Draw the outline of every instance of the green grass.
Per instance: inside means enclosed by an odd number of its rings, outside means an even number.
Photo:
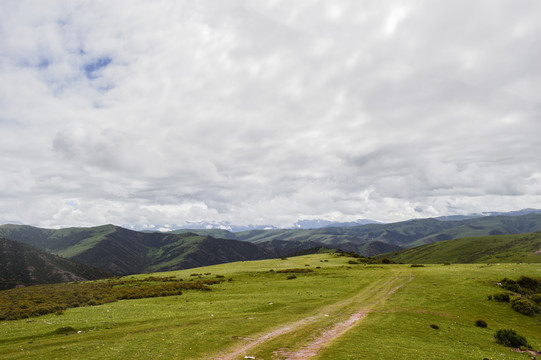
[[[297,331],[276,338],[251,350],[249,355],[270,359],[275,350],[286,347],[293,349],[310,341],[310,336],[347,317],[361,307],[372,312],[354,328],[332,344],[320,354],[319,359],[443,359],[524,359],[525,355],[517,354],[494,342],[493,335],[498,328],[514,328],[536,348],[541,348],[540,317],[527,317],[511,310],[509,305],[487,300],[487,295],[499,291],[494,283],[505,277],[517,279],[520,275],[541,276],[541,267],[535,264],[488,266],[473,265],[429,266],[422,268],[411,268],[407,265],[347,265],[349,258],[324,253],[281,260],[242,262],[152,275],[198,280],[199,276],[189,277],[193,273],[204,274],[201,279],[213,279],[220,274],[226,281],[214,285],[206,292],[187,290],[180,296],[120,301],[98,306],[69,309],[62,315],[47,315],[30,319],[0,322],[0,359],[38,358],[43,359],[80,359],[83,353],[85,359],[209,359],[247,342],[241,338],[252,338],[288,323],[323,313],[329,314],[305,325]],[[297,279],[287,280],[288,273],[277,273],[278,270],[305,268],[315,270],[307,273],[296,273]],[[478,328],[474,323],[479,317],[488,322],[488,328]],[[402,284],[402,288],[386,298],[387,290]],[[147,274],[127,277],[135,279],[146,278]],[[430,324],[439,324],[440,330],[430,329]],[[416,275],[410,283],[410,274]]]
[[[541,254],[534,253],[541,250],[541,233],[530,233],[527,234],[487,236],[449,240],[421,246],[393,253],[378,255],[377,258],[387,257],[397,262],[410,263],[442,263],[446,262],[459,263],[487,263],[512,262],[541,263]]]

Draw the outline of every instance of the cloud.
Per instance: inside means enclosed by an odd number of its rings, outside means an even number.
[[[235,224],[261,224],[290,225],[300,218],[329,218],[346,221],[364,217],[385,221],[488,210],[502,211],[541,206],[539,100],[541,71],[536,62],[540,54],[541,26],[536,17],[541,5],[528,0],[519,7],[509,1],[451,2],[350,1],[309,3],[224,1],[214,4],[172,1],[153,3],[134,1],[75,3],[67,1],[42,2],[30,1],[2,1],[0,15],[0,127],[4,138],[0,145],[0,222],[20,222],[38,225],[157,224],[182,224],[189,221],[228,221]]]

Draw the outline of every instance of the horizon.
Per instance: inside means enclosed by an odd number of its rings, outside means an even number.
[[[424,217],[413,218],[397,221],[383,222],[371,219],[358,219],[355,221],[346,221],[322,219],[300,219],[288,226],[279,227],[272,224],[232,224],[228,222],[206,222],[175,224],[122,224],[106,223],[94,225],[58,225],[51,227],[37,225],[33,224],[15,223],[0,223],[0,226],[6,225],[27,226],[55,230],[71,228],[91,228],[109,225],[135,231],[151,231],[164,233],[179,230],[226,230],[235,233],[250,230],[287,230],[304,229],[306,230],[329,227],[342,227],[361,226],[373,224],[382,225],[412,221],[417,220],[434,219],[458,217],[471,217],[475,218],[493,216],[521,216],[536,213],[541,213],[541,209],[526,208],[522,209],[514,210],[504,212],[494,211],[486,211],[478,213],[460,214],[445,215],[434,217]],[[330,224],[312,227],[306,226],[302,226],[300,222],[324,222]],[[338,225],[341,224],[352,224],[359,221],[358,225]],[[446,221],[454,221],[452,220],[443,220]]]

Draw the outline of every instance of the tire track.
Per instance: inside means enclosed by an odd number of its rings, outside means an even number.
[[[303,327],[318,320],[322,320],[329,313],[338,313],[345,307],[361,300],[366,300],[367,295],[371,301],[351,315],[349,318],[336,324],[328,329],[324,329],[319,336],[312,340],[309,344],[304,346],[297,350],[279,350],[275,352],[276,358],[292,360],[306,360],[316,355],[330,342],[341,336],[353,327],[360,321],[375,307],[382,304],[395,292],[413,280],[414,276],[411,274],[408,280],[392,288],[392,285],[402,278],[400,275],[396,275],[382,284],[378,283],[374,284],[363,289],[354,296],[341,302],[336,303],[325,307],[316,315],[299,320],[285,325],[252,339],[247,343],[219,356],[213,358],[216,360],[233,360],[245,355],[251,350],[261,344],[279,337],[299,330]]]

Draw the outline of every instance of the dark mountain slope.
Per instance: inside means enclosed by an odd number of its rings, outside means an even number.
[[[92,280],[112,276],[111,274],[99,269],[71,261],[45,252],[23,243],[5,239],[0,239],[0,290],[12,288],[18,285],[29,285],[75,281]]]
[[[27,226],[5,225],[0,227],[0,233],[19,240],[39,245],[43,248],[49,249],[53,248],[56,254],[60,254],[77,262],[93,266],[117,275],[124,275],[157,271],[167,271],[235,261],[264,259],[273,257],[273,252],[252,243],[235,240],[217,239],[207,236],[202,236],[191,233],[174,234],[168,233],[151,233],[134,231],[111,225],[102,226],[93,228],[78,228],[56,230],[42,229]]]

